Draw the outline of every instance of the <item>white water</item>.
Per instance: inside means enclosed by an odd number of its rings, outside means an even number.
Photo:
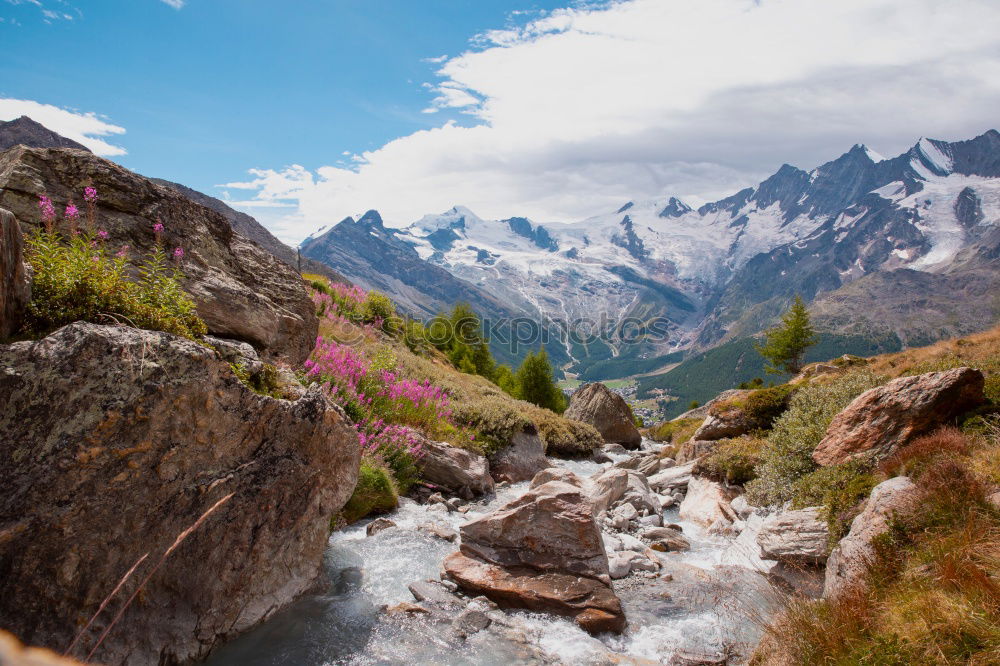
[[[675,510],[664,512],[664,523],[679,523],[693,547],[689,552],[660,554],[664,567],[659,576],[647,579],[641,574],[614,583],[628,617],[628,629],[620,636],[591,637],[568,619],[528,612],[508,612],[509,627],[494,626],[463,640],[446,624],[430,616],[386,615],[380,607],[414,600],[406,585],[414,581],[440,578],[442,560],[458,546],[418,530],[422,523],[434,522],[457,529],[468,520],[488,513],[526,491],[527,482],[501,488],[496,496],[471,506],[467,514],[444,512],[407,500],[389,517],[397,526],[367,537],[365,521],[333,534],[324,560],[324,586],[214,653],[206,663],[211,666],[303,666],[335,664],[572,664],[665,663],[679,650],[712,656],[721,654],[731,645],[752,645],[759,636],[760,617],[772,608],[763,578],[747,569],[717,566],[731,538],[708,535],[701,527],[678,519]],[[589,476],[609,466],[586,461],[551,461],[582,476]]]

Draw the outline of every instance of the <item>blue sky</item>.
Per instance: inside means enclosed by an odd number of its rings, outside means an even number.
[[[322,226],[374,207],[395,227],[461,204],[487,219],[523,215],[540,222],[572,221],[617,209],[628,200],[677,196],[694,206],[754,184],[786,162],[810,169],[862,142],[886,156],[901,152],[922,136],[954,140],[968,138],[1000,125],[1000,2],[992,0],[598,0],[592,2],[481,0],[0,0],[0,121],[24,113],[141,173],[172,179],[220,197],[255,216],[292,244]]]
[[[434,96],[421,84],[434,80],[434,64],[425,60],[466,50],[473,35],[510,22],[512,10],[550,8],[561,3],[514,3],[502,0],[318,0],[297,3],[268,0],[190,0],[177,9],[159,0],[42,0],[42,7],[28,0],[16,3],[0,0],[0,34],[4,55],[0,62],[0,97],[25,99],[102,114],[128,132],[114,141],[129,152],[115,159],[141,173],[179,180],[201,190],[243,174],[250,167],[297,163],[312,169],[336,160],[343,153],[374,149],[392,139],[443,122],[420,112]],[[466,115],[451,113],[458,121],[474,122]],[[70,18],[48,19],[45,10]]]

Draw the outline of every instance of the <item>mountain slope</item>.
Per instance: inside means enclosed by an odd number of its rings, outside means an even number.
[[[88,148],[77,142],[62,136],[38,123],[27,116],[22,116],[14,120],[6,122],[0,122],[0,153],[16,145],[24,145],[35,148],[71,148],[91,152]]]

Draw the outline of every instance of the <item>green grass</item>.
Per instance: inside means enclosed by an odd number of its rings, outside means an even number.
[[[361,462],[356,486],[350,498],[341,511],[332,521],[332,527],[336,528],[345,524],[350,524],[370,515],[389,512],[398,507],[398,491],[391,470],[380,460],[367,456]]]
[[[765,377],[765,360],[754,350],[754,338],[741,338],[724,344],[686,359],[679,365],[666,373],[638,379],[637,398],[651,398],[658,388],[675,399],[666,406],[664,416],[669,419],[686,411],[691,400],[703,404],[715,397],[721,392],[758,377]],[[823,361],[848,353],[866,356],[898,350],[900,346],[898,339],[883,339],[877,340],[859,337],[822,334],[818,344],[807,352],[805,359],[807,363]],[[789,375],[770,375],[776,383],[788,381]]]

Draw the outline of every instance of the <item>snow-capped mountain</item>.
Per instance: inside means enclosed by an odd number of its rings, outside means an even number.
[[[871,274],[909,271],[943,276],[969,264],[968,249],[993,242],[989,232],[1000,228],[1000,133],[992,130],[972,140],[952,143],[923,138],[904,154],[887,160],[862,144],[809,172],[786,164],[759,185],[696,209],[673,197],[631,203],[573,224],[542,224],[520,217],[486,221],[460,205],[439,215],[427,215],[403,230],[379,229],[388,244],[412,249],[412,257],[436,267],[524,316],[558,321],[662,318],[670,333],[665,339],[647,344],[646,354],[695,345],[705,347],[726,338],[758,331],[798,292],[811,301]],[[343,223],[302,247],[305,255],[329,262],[317,248],[327,236],[338,237]],[[364,271],[336,259],[331,266],[358,280]],[[978,268],[997,259],[981,248],[972,263]],[[567,342],[566,353],[580,359],[581,349]],[[344,252],[352,252],[344,237],[337,242]],[[422,286],[410,280],[408,286],[418,291]]]

